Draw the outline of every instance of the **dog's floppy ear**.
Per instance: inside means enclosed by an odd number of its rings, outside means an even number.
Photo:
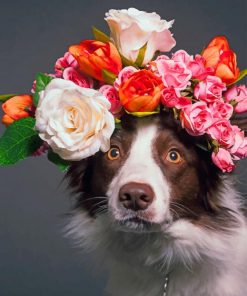
[[[247,133],[247,117],[235,117],[231,119],[231,124],[239,126],[239,128],[245,132],[246,135]]]

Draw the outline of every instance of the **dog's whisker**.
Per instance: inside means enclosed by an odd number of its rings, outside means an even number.
[[[188,213],[190,213],[194,215],[196,217],[198,217],[198,214],[193,211],[187,207],[179,203],[171,201],[171,206],[177,207],[179,209]]]

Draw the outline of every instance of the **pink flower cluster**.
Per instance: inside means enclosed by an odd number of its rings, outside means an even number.
[[[160,88],[161,95],[160,102],[165,108],[173,108],[184,129],[192,136],[205,136],[208,142],[208,146],[212,148],[212,162],[224,172],[230,172],[235,168],[234,160],[238,160],[247,156],[247,139],[242,131],[236,125],[232,125],[230,121],[234,113],[242,113],[247,111],[247,89],[245,85],[235,86],[228,88],[221,78],[215,75],[215,69],[206,66],[205,58],[198,54],[194,56],[190,55],[184,50],[179,50],[173,54],[171,58],[165,55],[161,55],[155,60],[150,62],[146,68],[154,74],[161,80],[163,85]],[[98,90],[108,99],[111,104],[110,112],[117,118],[120,118],[124,111],[122,103],[119,96],[119,91],[122,85],[126,82],[137,72],[143,70],[130,66],[124,67],[118,74],[113,85],[105,84],[87,76],[86,74],[79,70],[79,65],[75,58],[67,51],[64,56],[58,59],[55,64],[55,74],[48,74],[51,76],[72,81],[79,86],[87,88],[92,88],[98,85]],[[32,91],[35,92],[35,82]]]
[[[184,50],[179,50],[170,58],[166,56],[159,56],[155,61],[151,63],[150,67],[162,80],[165,87],[163,92],[161,101],[166,108],[176,108],[182,126],[191,136],[199,136],[204,135],[207,137],[209,144],[213,149],[212,160],[223,172],[231,172],[235,166],[233,160],[237,160],[242,158],[247,157],[247,139],[239,127],[230,123],[230,120],[234,113],[242,113],[247,111],[247,89],[245,85],[235,86],[228,89],[220,77],[214,76],[214,69],[205,66],[205,60],[201,55],[191,56]]]
[[[182,126],[191,136],[200,136],[205,135],[212,150],[212,161],[224,172],[231,172],[235,166],[234,161],[242,158],[247,157],[247,139],[242,131],[237,126],[230,123],[230,120],[234,113],[241,113],[247,111],[247,89],[244,85],[236,86],[227,89],[226,85],[215,73],[214,69],[206,66],[205,59],[200,55],[192,56],[182,49],[173,54],[171,58],[165,55],[161,55],[155,60],[150,62],[147,68],[162,80],[164,87],[162,91],[161,102],[166,108],[175,108]],[[123,108],[119,99],[119,92],[120,85],[126,81],[136,72],[141,70],[128,66],[121,70],[113,85],[102,85],[99,90],[111,103],[111,111],[115,117],[120,117]]]

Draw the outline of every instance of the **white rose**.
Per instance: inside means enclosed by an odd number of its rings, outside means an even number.
[[[134,62],[135,62],[140,49],[147,43],[147,47],[144,58],[143,65],[146,65],[153,57],[156,51],[164,52],[168,52],[175,46],[176,42],[169,30],[174,21],[170,21],[162,20],[159,15],[154,12],[150,13],[138,10],[134,8],[118,10],[111,9],[106,15],[105,21],[106,19],[111,31],[111,37],[114,43],[123,56]]]
[[[80,160],[94,154],[100,150],[105,152],[109,149],[110,139],[115,127],[114,118],[112,114],[108,111],[111,106],[108,100],[100,93],[93,89],[83,88],[70,81],[57,78],[50,82],[44,91],[40,92],[40,98],[36,113],[36,128],[39,132],[39,136],[48,143],[51,148],[62,158],[68,160]]]

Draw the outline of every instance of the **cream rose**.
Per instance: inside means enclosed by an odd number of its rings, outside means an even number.
[[[139,50],[147,43],[147,47],[142,65],[146,65],[153,57],[156,51],[167,52],[171,50],[175,46],[176,42],[169,30],[171,27],[174,21],[170,21],[162,20],[159,15],[154,12],[150,13],[138,10],[134,8],[118,10],[111,9],[108,13],[107,11],[105,20],[107,21],[111,31],[111,37],[114,43],[123,56],[134,62],[138,55]]]
[[[40,98],[36,113],[36,128],[39,132],[39,136],[48,143],[51,148],[62,158],[68,160],[80,160],[94,154],[100,150],[105,152],[109,149],[110,139],[115,127],[113,115],[108,111],[111,105],[103,95],[94,89],[84,88],[77,85],[71,81],[67,81],[62,79],[56,78],[50,82],[44,91],[40,92]]]

